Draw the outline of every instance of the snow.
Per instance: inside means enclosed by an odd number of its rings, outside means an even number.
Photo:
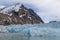
[[[21,15],[18,16],[21,17],[26,16],[26,14],[25,14]]]
[[[18,10],[22,8],[20,8],[21,4],[17,4],[6,8],[2,10],[1,9],[1,13],[8,14],[8,12],[11,12],[13,10],[17,11],[15,12],[20,11]]]
[[[23,9],[26,11],[29,11],[25,9]]]
[[[9,13],[11,14],[7,14],[10,16],[12,16],[12,13]]]
[[[6,7],[2,5],[1,6],[0,4],[0,9],[2,9]]]
[[[18,10],[22,8],[20,8],[21,4],[17,5],[16,5],[14,10],[17,12],[20,11]]]
[[[8,18],[11,22],[11,18],[9,17]]]
[[[29,16],[27,17],[31,20],[33,19]]]
[[[18,16],[21,17],[23,17],[23,15]]]

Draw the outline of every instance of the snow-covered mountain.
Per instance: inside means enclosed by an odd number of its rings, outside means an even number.
[[[42,19],[30,8],[25,7],[23,4],[18,3],[14,5],[9,7],[5,7],[4,9],[0,10],[0,24],[31,24],[40,23],[44,23]]]

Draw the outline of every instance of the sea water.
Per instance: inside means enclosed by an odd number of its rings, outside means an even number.
[[[0,25],[0,33],[1,31],[0,36],[0,40],[60,40],[60,22],[52,22],[52,23],[38,24],[29,24],[19,25],[21,24],[17,25],[7,25],[9,26],[5,25],[7,26]]]

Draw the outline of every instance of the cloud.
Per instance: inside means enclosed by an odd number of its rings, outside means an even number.
[[[60,20],[60,0],[0,0],[2,2],[4,1],[4,2],[7,2],[7,3],[12,4],[12,3],[17,3],[17,2],[23,3],[23,4],[28,4],[28,5],[31,5],[33,7],[33,9],[35,9],[36,10],[37,9],[38,11],[36,12],[39,16],[42,17],[43,20],[44,20],[45,22],[51,21],[51,20]],[[36,8],[36,9],[35,8]]]

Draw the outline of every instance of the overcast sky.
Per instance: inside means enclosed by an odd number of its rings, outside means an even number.
[[[42,19],[46,22],[53,20],[58,20],[59,22],[60,18],[60,0],[0,0],[0,5],[4,5],[7,6],[20,2],[18,3],[22,3],[28,7],[33,9]]]

